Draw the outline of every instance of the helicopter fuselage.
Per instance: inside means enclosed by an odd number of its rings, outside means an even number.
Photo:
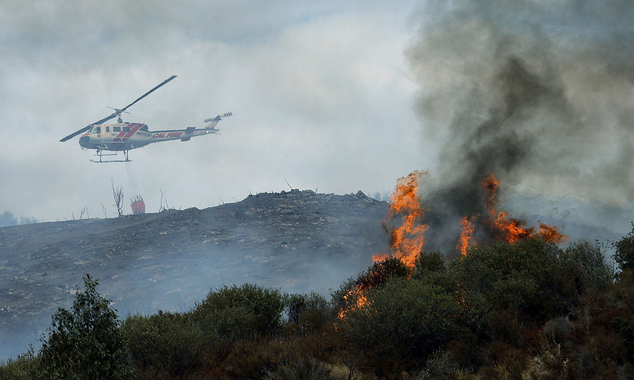
[[[176,140],[187,141],[194,137],[217,133],[220,131],[214,128],[217,119],[212,127],[208,125],[205,129],[197,129],[194,127],[178,130],[171,130],[149,131],[147,125],[140,123],[127,123],[105,124],[93,125],[91,130],[80,137],[79,142],[80,146],[85,149],[91,149],[111,151],[126,151],[143,147],[151,143]]]
[[[65,142],[81,134],[79,144],[84,149],[95,149],[100,160],[92,162],[129,162],[128,155],[129,150],[140,148],[155,142],[178,140],[188,141],[193,137],[219,133],[215,127],[222,118],[232,116],[230,112],[205,120],[206,125],[201,129],[190,127],[180,130],[171,130],[149,131],[147,125],[142,123],[124,123],[121,116],[127,109],[176,77],[175,74],[159,84],[125,107],[121,109],[112,108],[115,112],[106,117],[84,127],[62,138],[59,142]],[[103,161],[101,157],[116,155],[118,151],[123,151],[125,160],[117,160]],[[116,117],[119,123],[109,124],[104,123]],[[103,153],[105,151],[114,151],[114,154]]]

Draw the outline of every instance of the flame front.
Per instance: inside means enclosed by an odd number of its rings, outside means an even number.
[[[486,192],[486,197],[485,202],[489,214],[489,218],[486,222],[492,230],[494,239],[513,243],[523,239],[537,237],[549,242],[557,243],[568,242],[568,237],[560,233],[558,227],[539,223],[540,229],[536,232],[534,227],[526,227],[526,222],[522,220],[509,217],[509,214],[503,211],[497,212],[496,208],[498,204],[497,189],[500,183],[493,174],[489,174],[480,184]]]
[[[422,250],[424,242],[424,234],[429,227],[421,222],[424,211],[420,203],[418,195],[419,179],[427,172],[415,171],[406,177],[400,178],[390,199],[389,206],[388,221],[383,224],[390,234],[390,254],[384,253],[377,253],[372,256],[373,262],[382,262],[391,256],[399,258],[408,267],[413,268],[416,260]],[[353,303],[340,311],[339,318],[345,318],[347,311],[351,308],[361,308],[368,305],[368,299],[364,292],[370,288],[360,285],[346,293],[344,297],[346,304]],[[389,222],[400,217],[400,225],[396,227],[387,226]]]
[[[461,221],[462,230],[457,249],[464,256],[466,256],[469,243],[472,237],[475,230],[475,226],[472,220],[465,216]]]
[[[418,171],[414,171],[406,177],[400,178],[390,199],[388,219],[392,220],[401,215],[401,226],[394,228],[385,227],[390,229],[390,248],[392,256],[399,258],[409,267],[413,267],[416,259],[422,250],[424,242],[424,234],[429,227],[421,222],[424,211],[420,203],[418,195],[419,180],[426,172]],[[383,253],[373,255],[373,261],[377,262],[385,260],[389,256]]]
[[[418,192],[420,178],[427,172],[415,171],[406,177],[400,178],[390,199],[388,220],[382,224],[390,234],[390,253],[374,254],[372,258],[374,263],[381,262],[390,257],[396,257],[409,267],[413,268],[425,242],[424,235],[430,226],[423,223],[424,210],[421,204]],[[568,237],[560,233],[558,227],[540,223],[538,231],[533,227],[526,227],[526,221],[512,218],[504,211],[497,211],[498,201],[497,191],[500,183],[492,173],[479,183],[486,193],[485,201],[486,211],[485,215],[473,215],[463,217],[460,222],[462,230],[456,249],[465,257],[477,228],[479,237],[481,233],[486,233],[489,239],[514,243],[520,240],[535,237],[557,244],[568,241]],[[348,310],[365,307],[370,303],[365,292],[375,285],[358,284],[343,297],[346,305],[339,313],[340,318],[345,319]],[[389,223],[400,217],[397,221],[398,227],[392,227]],[[464,298],[459,301],[464,304]]]

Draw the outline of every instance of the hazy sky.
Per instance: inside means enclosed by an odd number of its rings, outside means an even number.
[[[411,18],[414,1],[204,1],[6,1],[0,4],[0,123],[4,135],[0,141],[0,211],[45,221],[78,218],[85,209],[90,217],[99,217],[116,215],[111,183],[123,188],[126,199],[141,194],[150,212],[159,210],[161,191],[171,208],[206,207],[242,199],[251,193],[279,191],[297,188],[344,194],[362,190],[367,193],[390,192],[398,178],[427,165],[435,156],[431,145],[426,142],[413,106],[418,85],[413,82],[403,53],[415,31]],[[130,108],[123,120],[146,123],[153,130],[204,126],[203,120],[228,111],[235,115],[219,122],[220,135],[153,144],[129,153],[133,163],[91,164],[95,151],[81,151],[77,138],[61,144],[59,139],[111,113],[107,106],[121,108],[173,74],[179,77]]]

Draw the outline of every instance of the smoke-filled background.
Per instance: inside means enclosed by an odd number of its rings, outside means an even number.
[[[429,209],[459,218],[485,214],[485,194],[479,182],[492,172],[501,182],[502,197],[521,194],[525,199],[514,204],[521,211],[537,214],[563,201],[596,202],[592,215],[585,213],[586,223],[596,223],[596,219],[622,222],[632,215],[623,215],[623,207],[631,211],[634,122],[634,28],[631,20],[634,13],[634,3],[627,1],[488,1],[467,0],[449,2],[429,1],[415,17],[420,21],[419,29],[406,53],[413,72],[421,86],[416,107],[426,132],[432,134],[439,145],[438,170],[430,173],[426,203]],[[529,200],[537,196],[547,200],[539,211]],[[441,228],[451,229],[454,236],[460,228],[455,219]],[[571,213],[563,208],[558,216],[562,219]],[[580,217],[583,212],[580,208],[574,214]]]
[[[521,201],[516,208],[575,219],[589,219],[580,202],[594,201],[592,222],[629,225],[628,216],[614,216],[630,203],[632,91],[632,5],[626,1],[396,1],[277,1],[267,4],[251,1],[168,1],[56,2],[45,0],[25,2],[11,1],[0,3],[0,126],[0,209],[12,223],[116,216],[111,187],[122,187],[126,200],[141,194],[150,213],[165,207],[207,207],[242,199],[249,194],[295,188],[343,194],[361,190],[372,196],[389,194],[398,178],[416,170],[429,170],[429,179],[451,201],[440,208],[462,216],[482,211],[482,195],[477,182],[493,171],[502,183],[502,195],[529,194],[540,210]],[[171,75],[179,77],[130,108],[125,121],[146,123],[154,130],[203,126],[203,119],[231,111],[235,115],[218,123],[223,135],[150,145],[131,152],[132,164],[91,164],[95,151],[81,151],[76,138],[63,144],[58,139],[110,114],[109,107],[123,107]],[[571,198],[562,203],[535,201],[534,196]],[[443,204],[438,197],[425,190],[426,203]]]
[[[157,212],[161,207],[204,208],[245,198],[250,194],[301,188],[343,194],[358,192],[389,194],[397,178],[433,160],[434,155],[419,148],[425,140],[412,106],[417,85],[411,79],[403,53],[413,32],[408,21],[416,2],[408,0],[387,3],[380,1],[200,1],[95,1],[9,0],[0,2],[0,214],[10,212],[16,220],[52,221],[116,216],[111,186],[124,188],[125,212],[130,214],[129,199],[141,194],[149,212]],[[92,164],[95,151],[81,151],[77,137],[62,144],[59,139],[113,113],[108,107],[123,107],[172,75],[177,78],[128,109],[123,121],[147,123],[150,130],[204,127],[203,120],[230,111],[234,115],[217,124],[222,134],[150,145],[130,152],[130,164]]]

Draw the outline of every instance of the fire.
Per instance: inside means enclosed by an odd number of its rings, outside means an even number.
[[[384,253],[374,254],[372,258],[373,262],[380,263],[391,257],[396,257],[412,270],[425,242],[424,235],[429,226],[422,222],[424,211],[418,195],[419,179],[427,172],[415,171],[406,177],[400,178],[390,199],[388,222],[400,217],[400,225],[396,227],[388,226],[387,222],[383,225],[390,233],[390,254]],[[476,229],[480,232],[483,228],[493,240],[504,241],[513,243],[523,239],[538,237],[548,242],[559,243],[568,241],[568,237],[560,233],[558,227],[540,223],[538,230],[534,227],[527,227],[525,221],[511,217],[505,211],[496,211],[499,203],[497,192],[500,183],[492,173],[479,183],[486,193],[485,203],[487,215],[465,216],[460,222],[462,230],[456,249],[465,257]],[[366,307],[370,303],[365,292],[372,288],[380,285],[385,279],[381,277],[381,272],[369,273],[365,282],[359,283],[343,297],[346,305],[339,313],[339,318],[344,319],[348,310]],[[459,301],[464,303],[464,298]]]
[[[424,211],[420,204],[418,196],[418,186],[421,176],[427,172],[415,171],[406,177],[400,178],[390,199],[388,218],[391,220],[401,215],[401,224],[399,227],[390,229],[390,248],[392,256],[397,257],[403,261],[409,268],[413,267],[416,259],[422,249],[424,242],[424,234],[429,227],[421,222]],[[385,260],[389,256],[383,253],[373,255],[373,261],[377,262]]]
[[[343,297],[346,304],[352,304],[346,308],[341,309],[338,314],[338,319],[345,319],[348,311],[351,309],[358,309],[367,306],[369,302],[366,295],[363,290],[359,288],[356,288],[351,290]],[[353,304],[352,302],[356,297],[356,303]]]
[[[400,216],[400,226],[392,227],[384,223],[384,227],[390,232],[390,254],[384,253],[374,254],[372,258],[373,262],[382,262],[391,257],[399,258],[408,268],[413,268],[416,260],[422,250],[424,242],[424,234],[429,227],[421,222],[424,211],[420,204],[418,196],[419,179],[427,172],[419,171],[414,171],[406,177],[400,178],[390,199],[389,205],[388,220],[392,221]],[[367,306],[369,302],[365,292],[380,282],[381,278],[369,278],[369,282],[359,284],[344,296],[345,304],[353,304],[340,311],[339,318],[344,319],[349,308],[361,308]]]
[[[497,189],[500,183],[493,174],[489,174],[480,184],[486,192],[486,196],[485,203],[489,214],[489,218],[486,222],[492,230],[494,239],[513,243],[523,239],[534,237],[538,237],[546,241],[556,243],[560,243],[568,241],[568,237],[560,233],[558,227],[539,223],[539,230],[536,232],[534,227],[526,227],[525,221],[509,217],[508,213],[503,211],[497,212],[496,208],[498,204]]]
[[[460,251],[463,256],[466,256],[469,243],[472,237],[475,230],[475,226],[472,220],[465,216],[461,221],[462,230],[461,235],[459,239],[459,243],[457,247],[458,251]]]
[[[568,242],[568,236],[561,234],[558,227],[544,224],[539,222],[539,228],[538,235],[543,239],[550,242],[557,244]]]

